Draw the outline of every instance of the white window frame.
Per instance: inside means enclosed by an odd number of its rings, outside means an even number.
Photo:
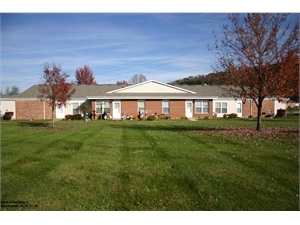
[[[205,114],[209,113],[209,101],[207,100],[196,100],[195,103],[195,113],[198,114]]]
[[[138,100],[138,112],[143,113],[145,113],[146,107],[146,101],[144,100]]]
[[[80,106],[80,102],[72,102],[72,113],[73,115],[78,114],[80,114],[80,110],[76,110],[76,108],[77,108]],[[74,104],[77,104],[77,107],[76,106],[74,109]],[[77,113],[74,113],[74,111],[77,111]]]
[[[97,114],[102,114],[102,110],[103,111],[103,112],[110,113],[111,109],[110,108],[110,100],[96,100],[95,105],[95,110]],[[103,106],[103,110],[102,109],[102,105]]]
[[[162,103],[162,114],[170,114],[170,101],[168,100],[163,100]]]
[[[237,112],[238,114],[242,113],[242,104],[243,103],[239,102],[237,104]]]
[[[215,112],[219,114],[226,114],[228,110],[227,111],[228,107],[228,103],[226,102],[215,102]],[[220,104],[220,107],[217,107],[217,104]]]

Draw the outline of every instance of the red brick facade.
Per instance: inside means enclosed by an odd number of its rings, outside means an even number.
[[[242,105],[242,113],[243,117],[247,117],[251,115],[254,117],[257,117],[258,110],[256,105],[254,101],[252,100],[246,100],[245,104]],[[274,112],[274,104],[275,104],[274,100],[271,100],[267,99],[263,101],[262,112],[268,114],[268,113],[272,113],[276,114],[276,112]]]
[[[15,102],[16,106],[16,119],[21,120],[34,120],[47,119],[51,119],[52,117],[52,111],[50,105],[42,101],[38,100],[18,100]],[[54,110],[54,118],[56,117],[55,113],[56,113]]]
[[[52,113],[51,108],[48,104],[38,100],[15,100],[16,112],[16,120],[29,120],[52,119]],[[172,119],[179,118],[185,116],[185,104],[186,100],[182,99],[172,100],[172,98],[169,102],[169,108],[170,112],[169,115]],[[130,115],[137,118],[138,112],[138,99],[133,100],[121,100],[121,115]],[[147,113],[147,116],[153,115],[156,113],[158,115],[162,114],[162,110],[163,100],[145,100],[145,105]],[[257,114],[257,108],[253,100],[247,100],[242,106],[242,117],[247,117],[251,115],[256,118]],[[213,100],[209,100],[209,112],[200,114],[196,113],[196,105],[194,100],[193,102],[193,117],[196,118],[213,117]],[[275,102],[272,100],[264,100],[262,112],[265,113],[272,113],[277,114],[274,111]],[[91,100],[91,106],[94,111],[96,106],[95,100]],[[111,117],[113,110],[112,105],[112,101],[110,101],[110,107]],[[93,118],[98,119],[100,114],[96,114]],[[54,118],[56,118],[56,109],[54,112]]]
[[[130,115],[134,117],[137,117],[138,113],[138,100],[122,100],[121,103],[121,115]],[[112,111],[112,104],[111,106],[111,113]]]
[[[174,119],[176,118],[180,118],[185,116],[185,104],[186,100],[169,100],[169,107],[170,111],[169,116]],[[121,103],[121,115],[130,115],[134,117],[138,117],[138,99],[133,99],[135,100],[122,100]],[[147,111],[147,116],[154,115],[155,113],[158,115],[163,114],[162,104],[163,106],[163,100],[156,100],[152,99],[154,100],[145,100],[145,111]],[[193,101],[193,117],[198,118],[203,118],[207,116],[210,118],[214,117],[213,116],[213,101],[209,99],[209,112],[207,113],[196,114],[195,104]],[[95,110],[95,101],[93,100],[91,101],[92,109]],[[111,110],[111,116],[112,114],[113,109],[112,107],[112,103],[110,103]],[[98,119],[100,114],[96,114],[96,119]]]
[[[158,115],[162,114],[162,100],[146,100],[146,109],[148,113],[148,115],[151,115],[156,113]]]

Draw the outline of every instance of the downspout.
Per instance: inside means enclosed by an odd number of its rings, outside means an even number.
[[[250,115],[252,118],[252,99],[250,99]]]
[[[43,102],[43,107],[44,111],[43,109],[44,113],[44,121],[46,119],[45,106],[45,99]]]

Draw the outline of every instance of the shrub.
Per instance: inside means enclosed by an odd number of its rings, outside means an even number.
[[[185,120],[189,119],[185,116],[184,116],[180,118],[182,119],[180,120]]]
[[[67,120],[71,120],[73,116],[74,115],[67,114],[69,115],[65,115],[65,119]]]
[[[165,119],[166,118],[165,114],[161,114],[157,116],[159,117],[157,118],[161,119]]]
[[[76,114],[72,115],[72,120],[81,120],[82,118],[81,114]]]
[[[204,116],[205,121],[206,120],[210,118],[208,116]]]
[[[151,116],[148,116],[147,120],[150,121],[156,120],[156,117],[153,115],[149,115]]]
[[[237,118],[239,116],[235,113],[232,113],[228,115],[228,118]]]
[[[159,119],[167,119],[165,120],[171,119],[171,117],[167,115],[163,114],[161,114],[156,117]]]
[[[224,113],[223,118],[236,118],[239,116],[235,113],[230,113],[232,114],[225,114]]]
[[[13,116],[14,112],[5,112],[4,116],[3,117],[4,120],[11,120],[12,116]]]

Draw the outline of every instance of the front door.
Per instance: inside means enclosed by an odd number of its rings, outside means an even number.
[[[119,101],[113,101],[113,119],[121,119],[121,102]]]
[[[64,117],[64,106],[61,106],[60,109],[57,105],[56,110],[56,118],[59,119],[63,119]]]
[[[193,102],[191,101],[186,101],[185,105],[186,103],[185,112],[185,116],[188,118],[193,118]]]

